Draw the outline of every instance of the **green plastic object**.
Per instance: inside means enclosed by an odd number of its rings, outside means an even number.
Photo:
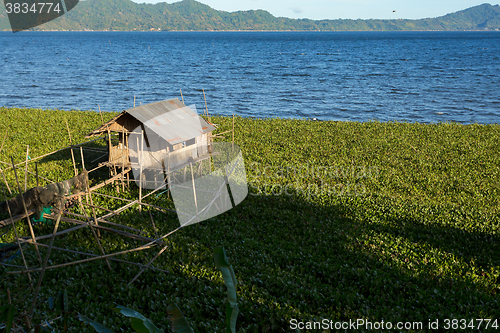
[[[33,221],[34,223],[38,223],[42,222],[43,223],[47,223],[48,221],[44,216],[43,214],[47,214],[50,215],[51,213],[51,207],[43,207],[43,210],[39,220],[33,217]]]

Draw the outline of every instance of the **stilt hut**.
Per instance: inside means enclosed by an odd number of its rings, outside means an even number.
[[[151,168],[167,168],[171,171],[181,168],[196,160],[205,156],[211,151],[212,139],[212,132],[216,128],[197,114],[192,108],[188,107],[176,98],[136,107],[124,111],[87,135],[86,138],[103,135],[107,135],[107,142],[109,155],[106,163],[112,170],[120,167],[125,168]]]

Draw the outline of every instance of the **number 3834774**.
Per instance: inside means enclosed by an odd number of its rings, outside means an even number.
[[[30,14],[55,13],[59,13],[63,10],[60,6],[60,2],[54,3],[45,3],[41,2],[37,3],[28,3],[9,2],[5,3],[7,15],[12,13],[17,14]]]

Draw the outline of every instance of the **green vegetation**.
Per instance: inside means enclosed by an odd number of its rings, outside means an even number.
[[[328,31],[402,31],[425,30],[451,31],[456,30],[500,30],[500,6],[487,4],[480,5],[441,17],[416,20],[399,19],[387,20],[347,20],[343,19],[329,20],[292,19],[281,17],[275,17],[265,10],[257,10],[230,12],[219,11],[194,0],[185,0],[170,4],[165,2],[156,4],[138,4],[129,0],[86,0],[80,1],[76,8],[67,14],[53,21],[35,28],[33,30],[105,30],[128,31],[162,30],[167,31],[255,30]],[[11,30],[4,7],[0,7],[0,30]]]
[[[238,207],[209,220],[186,227],[166,239],[169,248],[155,262],[155,267],[169,273],[147,270],[132,286],[127,283],[139,272],[139,267],[111,261],[111,273],[104,262],[94,262],[46,271],[34,319],[39,322],[49,314],[49,297],[66,288],[70,299],[69,332],[93,332],[92,328],[80,322],[75,315],[79,313],[98,322],[116,332],[130,328],[128,320],[110,310],[117,303],[139,312],[160,327],[168,327],[167,306],[176,302],[195,332],[222,332],[225,328],[224,281],[213,263],[212,251],[219,243],[224,245],[236,274],[239,312],[236,332],[293,332],[289,320],[318,321],[324,318],[335,322],[359,319],[390,322],[420,321],[426,325],[429,320],[461,319],[500,318],[500,125],[425,124],[388,122],[347,122],[237,118],[235,141],[243,151],[251,193]],[[9,135],[0,154],[0,160],[7,161],[12,154],[16,162],[24,161],[27,144],[32,158],[70,144],[63,118],[68,119],[73,140],[83,142],[83,136],[101,123],[99,113],[90,112],[0,108],[0,140],[8,128]],[[6,304],[8,288],[17,313],[30,309],[32,291],[27,276],[6,274],[16,268],[0,267],[0,305]],[[73,176],[71,157],[66,154],[41,161],[39,173],[56,181]],[[99,253],[89,230],[81,230],[56,239],[55,246]],[[112,220],[142,229],[145,235],[154,235],[147,210],[140,213],[133,207]],[[133,242],[103,231],[102,242],[106,252],[130,248]],[[173,230],[178,224],[175,214],[152,213],[160,234]],[[160,250],[155,248],[125,255],[119,258],[144,264]],[[52,251],[51,264],[84,258],[77,254]],[[231,129],[231,118],[213,117],[221,132]],[[119,205],[111,199],[98,198],[93,204],[111,209]],[[168,197],[151,198],[151,204],[173,207]],[[25,248],[30,266],[38,266],[33,247]],[[0,241],[4,243],[12,241],[13,231],[3,229]],[[122,196],[137,198],[137,188],[132,183]],[[52,225],[35,226],[36,234],[50,234]],[[23,265],[20,256],[14,256],[8,264]],[[51,324],[59,331],[63,323],[59,320]],[[117,195],[113,186],[102,192]],[[51,124],[51,132],[37,120]],[[105,114],[105,121],[117,113]],[[72,227],[62,222],[60,229]],[[25,225],[20,233],[29,234]],[[31,273],[36,282],[39,273]]]

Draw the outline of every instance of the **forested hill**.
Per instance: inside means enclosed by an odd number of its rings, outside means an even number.
[[[183,31],[238,30],[281,30],[304,31],[397,31],[424,30],[500,30],[500,5],[484,4],[436,18],[429,18],[417,20],[405,20],[401,19],[385,20],[358,20],[344,19],[326,20],[292,19],[280,17],[275,17],[265,10],[255,10],[231,12],[219,11],[194,0],[185,0],[171,4],[165,2],[156,4],[136,3],[129,0],[86,0],[80,2],[74,9],[67,14],[55,20],[35,28],[34,30],[116,30],[120,31],[147,30]],[[0,6],[0,30],[11,30],[4,6]]]

